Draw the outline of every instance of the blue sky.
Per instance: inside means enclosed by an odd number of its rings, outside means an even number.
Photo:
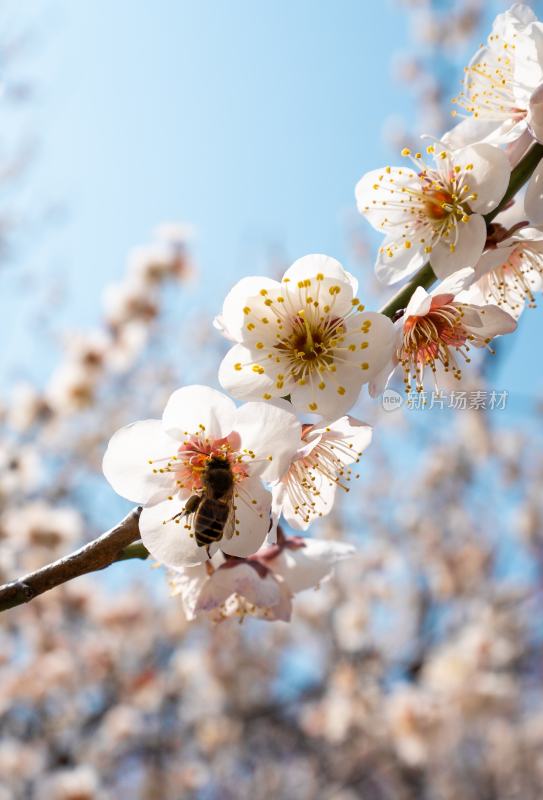
[[[47,310],[69,326],[90,326],[98,317],[101,287],[122,274],[126,255],[131,246],[147,241],[154,226],[164,220],[182,219],[194,223],[198,230],[197,252],[202,287],[197,300],[217,309],[225,292],[241,275],[263,271],[266,251],[276,245],[291,259],[309,252],[327,252],[349,264],[342,221],[353,208],[353,187],[362,173],[392,158],[381,132],[383,120],[394,112],[408,115],[412,98],[392,78],[391,57],[408,46],[405,15],[392,0],[374,4],[351,0],[334,3],[294,0],[283,3],[247,0],[77,0],[56,0],[37,23],[38,36],[31,58],[38,100],[32,118],[40,149],[26,179],[26,201],[35,209],[65,207],[68,215],[45,232],[20,266],[34,274],[38,293],[56,276],[68,279],[69,301],[64,308]],[[35,366],[41,345],[20,311],[29,305],[27,296],[13,303],[13,293],[20,290],[13,268],[8,278],[0,276],[8,345],[0,359],[3,375]],[[531,312],[512,346],[512,355],[499,373],[500,388],[513,383],[522,394],[534,391],[534,374],[527,375],[527,357],[533,358],[532,337],[542,338],[543,326],[539,312]]]

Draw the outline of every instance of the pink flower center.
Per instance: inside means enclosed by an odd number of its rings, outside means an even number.
[[[247,467],[243,462],[244,457],[240,452],[241,441],[238,433],[232,432],[227,437],[211,440],[202,434],[190,435],[179,448],[172,466],[176,474],[176,482],[179,489],[185,489],[194,492],[203,489],[202,477],[207,465],[212,458],[220,458],[229,464],[234,476],[234,480],[238,482],[248,477]]]
[[[424,390],[422,381],[424,369],[428,366],[435,373],[439,361],[446,372],[450,370],[457,379],[461,378],[461,372],[452,353],[452,348],[461,354],[469,362],[467,341],[473,339],[463,323],[464,312],[461,306],[454,303],[454,295],[444,294],[433,298],[428,313],[422,316],[409,316],[404,323],[402,343],[398,350],[397,356],[404,369],[404,380],[407,392],[411,390],[411,378],[415,379],[417,392]]]

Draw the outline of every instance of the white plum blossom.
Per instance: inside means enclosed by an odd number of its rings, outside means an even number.
[[[367,173],[356,185],[356,197],[358,209],[375,229],[387,234],[376,260],[376,275],[385,283],[392,284],[410,275],[430,260],[437,277],[445,278],[461,268],[475,265],[483,252],[486,240],[486,225],[483,215],[495,209],[506,191],[510,176],[510,164],[504,152],[488,144],[476,144],[454,151],[441,141],[426,147],[434,162],[426,165],[421,151],[412,155],[409,149],[404,149],[401,154],[411,159],[416,169],[389,166]]]
[[[329,513],[332,508],[337,487],[348,491],[351,478],[350,465],[359,461],[361,455],[371,442],[372,430],[370,426],[350,416],[345,416],[324,426],[314,425],[304,425],[298,450],[288,470],[277,483],[272,486],[274,516],[278,518],[280,513],[292,528],[306,530],[312,521]]]
[[[356,551],[351,545],[340,542],[304,539],[297,537],[286,538],[280,531],[277,544],[264,548],[248,559],[225,557],[219,553],[204,564],[179,568],[171,571],[171,583],[174,594],[180,596],[187,619],[191,620],[203,616],[217,622],[233,617],[253,616],[261,619],[289,621],[291,615],[293,594],[312,588],[316,588],[331,575],[336,563],[353,555]]]
[[[187,619],[191,620],[204,615],[216,623],[232,617],[254,616],[261,619],[289,621],[291,614],[291,593],[285,581],[276,577],[272,570],[255,558],[246,559],[228,558],[214,568],[210,562],[194,566],[179,569],[172,573],[171,582],[174,595],[180,595]]]
[[[476,266],[470,286],[461,298],[470,302],[497,304],[517,319],[527,305],[533,308],[536,303],[535,296],[543,287],[543,161],[541,161],[530,178],[523,200],[515,203],[496,218],[489,228],[486,249]]]
[[[293,595],[311,588],[318,588],[323,581],[330,577],[337,563],[351,557],[356,553],[356,549],[348,543],[329,540],[313,539],[298,537],[285,537],[279,528],[276,544],[262,550],[257,554],[260,560],[273,571],[275,575],[283,579]]]
[[[388,383],[397,366],[401,366],[404,374],[404,382],[407,393],[411,391],[413,381],[418,392],[424,391],[424,376],[428,367],[433,374],[436,387],[438,368],[446,373],[450,373],[458,380],[462,374],[458,358],[469,363],[471,347],[490,349],[489,344],[494,337],[515,331],[517,324],[515,319],[504,310],[493,304],[478,305],[461,300],[465,287],[473,277],[473,270],[468,268],[457,273],[441,283],[430,294],[422,287],[418,287],[413,294],[402,316],[396,323],[396,342],[392,361],[371,386],[372,395],[378,394]]]
[[[378,373],[390,356],[393,332],[392,322],[382,314],[366,311],[357,296],[357,281],[335,259],[322,255],[309,255],[298,260],[287,270],[281,282],[262,277],[249,277],[242,280],[232,289],[225,300],[222,314],[214,324],[224,335],[235,343],[221,363],[219,377],[221,385],[234,396],[243,399],[271,400],[289,395],[296,409],[332,418],[348,410],[356,402],[362,386]]]
[[[453,101],[470,117],[452,130],[451,141],[475,137],[496,144],[502,144],[514,142],[527,132],[539,141],[543,141],[543,26],[528,6],[516,3],[507,11],[497,16],[486,44],[479,49],[466,69],[463,90]]]
[[[543,284],[543,229],[534,227],[521,227],[508,231],[495,225],[496,243],[484,253],[475,268],[474,281],[462,296],[473,302],[497,304],[517,320],[527,303],[531,307],[535,306],[535,294],[541,291]]]
[[[261,482],[279,480],[294,457],[301,434],[300,424],[292,412],[266,403],[251,402],[237,408],[231,399],[217,391],[205,386],[187,386],[174,392],[167,403],[162,420],[149,419],[121,428],[110,440],[103,462],[103,473],[117,493],[144,506],[139,523],[142,541],[152,555],[161,563],[170,566],[197,564],[209,558],[208,548],[197,545],[194,532],[194,513],[184,513],[188,498],[205,493],[202,478],[204,470],[212,457],[222,459],[229,465],[234,479],[231,539],[226,536],[209,548],[214,552],[218,546],[229,555],[245,557],[257,551],[264,541],[270,526],[271,495]]]

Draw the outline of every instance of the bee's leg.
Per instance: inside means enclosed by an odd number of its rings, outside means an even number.
[[[183,512],[179,512],[183,516],[188,516],[196,511],[200,505],[202,500],[202,496],[194,494],[187,501]]]
[[[212,557],[210,552],[210,548],[209,545],[206,545],[206,551],[209,559],[213,558]]]
[[[176,514],[167,521],[171,521],[188,516],[194,513],[198,508],[202,500],[201,496],[197,495],[192,495],[187,501],[184,509]]]

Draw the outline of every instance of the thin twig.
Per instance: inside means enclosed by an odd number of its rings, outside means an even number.
[[[116,526],[74,552],[56,561],[5,585],[0,586],[0,611],[6,610],[30,601],[39,595],[78,576],[104,568],[123,557],[123,551],[140,536],[138,524],[141,508],[135,508]]]

